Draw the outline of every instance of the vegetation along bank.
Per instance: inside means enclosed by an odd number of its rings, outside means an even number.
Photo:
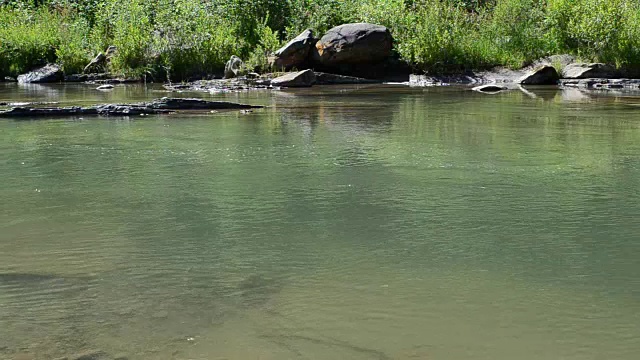
[[[48,63],[58,63],[66,74],[82,73],[84,68],[97,54],[112,46],[117,49],[110,58],[107,71],[118,76],[177,81],[223,74],[226,61],[235,55],[243,59],[248,71],[270,71],[269,55],[306,29],[321,35],[333,27],[345,23],[364,22],[383,25],[393,34],[393,51],[396,57],[417,72],[442,73],[503,66],[520,68],[539,58],[554,54],[570,54],[585,62],[599,61],[623,68],[640,68],[640,2],[633,0],[156,0],[152,1],[134,0],[0,0],[0,79],[17,76]]]

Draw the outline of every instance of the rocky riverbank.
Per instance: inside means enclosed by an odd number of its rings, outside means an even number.
[[[631,80],[639,75],[637,71],[629,69],[618,69],[611,65],[599,63],[580,63],[571,55],[555,55],[541,59],[522,69],[501,68],[450,75],[412,74],[411,65],[400,60],[393,51],[394,40],[387,28],[377,24],[356,23],[340,25],[329,30],[320,37],[315,37],[311,29],[307,29],[269,56],[269,69],[278,71],[259,74],[248,70],[241,58],[234,56],[227,62],[223,78],[164,84],[165,89],[175,92],[194,91],[214,93],[236,91],[276,89],[294,87],[308,87],[316,85],[361,84],[388,82],[400,83],[415,87],[450,85],[497,85],[477,87],[480,92],[490,88],[492,93],[514,88],[518,85],[553,85],[565,87],[578,87],[588,89],[622,89],[633,90],[640,89],[637,81]],[[101,85],[100,90],[109,90],[109,85],[144,81],[146,79],[131,79],[114,77],[105,72],[111,59],[117,52],[117,48],[111,45],[105,52],[97,55],[85,68],[83,74],[65,75],[59,65],[51,64],[9,80],[24,83],[79,82]],[[94,108],[88,109],[67,109],[61,112],[78,111],[82,113],[120,113],[117,108]],[[129,110],[150,113],[143,106]]]

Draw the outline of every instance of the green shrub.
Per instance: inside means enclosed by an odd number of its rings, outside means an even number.
[[[59,22],[60,26],[58,35],[60,40],[59,44],[56,49],[57,62],[61,64],[62,68],[65,73],[81,73],[84,68],[90,61],[92,53],[88,37],[90,32],[90,28],[86,19],[80,18],[60,17]]]
[[[194,75],[204,75],[222,71],[225,63],[230,57],[240,50],[241,42],[236,39],[233,26],[227,18],[212,16],[203,2],[188,0],[161,0],[156,15],[155,33],[153,44],[153,52],[168,75],[175,79],[184,79]]]
[[[112,0],[105,3],[100,9],[96,17],[96,34],[92,37],[102,43],[101,49],[108,45],[115,45],[118,50],[110,62],[111,71],[128,75],[140,75],[148,71],[151,63],[150,53],[152,37],[152,26],[142,0]]]
[[[492,43],[493,50],[491,55],[487,54],[487,58],[492,58],[493,62],[514,67],[520,67],[533,60],[549,54],[552,49],[547,40],[544,22],[545,17],[544,8],[544,3],[539,0],[497,0],[494,7],[489,10],[483,10],[482,14],[484,18],[480,26],[480,31],[485,40]]]
[[[30,11],[25,9],[19,9],[0,7],[0,74],[14,76],[31,70],[36,67],[56,60],[56,49],[60,42],[58,21],[59,17],[45,10]]]

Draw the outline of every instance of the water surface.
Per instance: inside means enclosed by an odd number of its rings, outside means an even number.
[[[179,94],[269,106],[245,115],[237,112],[121,118],[74,118],[0,121],[0,359],[26,358],[47,359],[94,349],[138,359],[637,359],[640,347],[640,97],[540,89],[489,96],[458,88],[413,89],[394,86],[348,86],[285,91],[220,94]],[[126,86],[104,93],[85,85],[19,87],[0,83],[0,101],[59,101],[63,104],[139,101],[168,95],[158,87]]]

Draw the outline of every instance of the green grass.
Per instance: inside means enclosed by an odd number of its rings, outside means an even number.
[[[221,72],[227,59],[233,54],[244,58],[249,68],[267,69],[266,55],[306,28],[312,28],[318,36],[331,27],[342,23],[362,21],[381,24],[390,28],[396,41],[395,50],[400,57],[408,61],[419,71],[436,72],[483,68],[499,65],[517,68],[546,55],[568,53],[585,60],[608,62],[620,67],[640,67],[640,2],[633,0],[216,0],[78,0],[50,0],[38,8],[34,8],[31,1],[12,0],[0,6],[0,76],[14,76],[49,62],[59,62],[67,73],[79,72],[95,54],[110,45],[116,45],[119,51],[110,63],[110,71],[116,74],[178,80]]]

